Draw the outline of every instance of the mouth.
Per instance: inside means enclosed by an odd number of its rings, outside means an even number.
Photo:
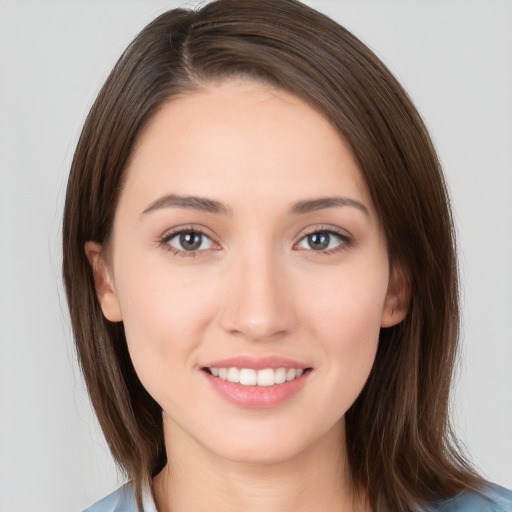
[[[265,368],[261,369],[230,367],[217,367],[203,367],[202,370],[212,376],[228,382],[245,386],[268,387],[282,384],[293,381],[301,377],[305,373],[311,371],[311,368],[286,368],[282,367],[276,368]]]
[[[238,407],[249,409],[266,409],[276,407],[289,401],[306,386],[310,376],[313,372],[313,367],[309,367],[301,362],[277,355],[260,356],[241,355],[209,362],[199,368],[211,387],[219,396]]]

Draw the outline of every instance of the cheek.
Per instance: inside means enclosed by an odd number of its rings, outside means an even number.
[[[320,348],[319,352],[323,355],[322,366],[327,369],[328,374],[326,395],[335,397],[340,401],[339,408],[343,411],[348,409],[363,388],[373,365],[378,345],[382,314],[387,288],[387,267],[375,265],[371,270],[367,268],[360,270],[352,268],[350,272],[339,272],[337,276],[325,281],[322,286],[317,285],[317,293],[308,301],[309,309],[305,303],[302,310],[307,314],[310,336]]]
[[[118,295],[121,307],[128,346],[133,363],[142,380],[143,375],[162,372],[171,365],[175,367],[193,367],[191,355],[199,345],[201,336],[214,314],[211,286],[195,272],[188,271],[172,272],[171,267],[164,260],[163,264],[146,264],[142,267],[130,263],[130,269],[144,268],[145,271],[125,272],[123,281],[118,288]]]
[[[357,349],[357,340],[363,341],[369,335],[373,340],[380,330],[383,309],[386,297],[388,282],[388,275],[387,264],[375,264],[374,265],[352,266],[324,276],[309,283],[305,280],[304,287],[314,291],[314,296],[310,293],[307,302],[302,307],[311,320],[311,324],[316,328],[325,332],[327,337],[335,345],[345,344],[352,345]]]

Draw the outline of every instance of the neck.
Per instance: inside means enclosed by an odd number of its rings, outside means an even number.
[[[232,461],[213,453],[197,443],[167,418],[164,423],[168,459],[168,463],[159,475],[153,480],[153,495],[159,512],[180,512],[188,510],[215,512],[230,512],[234,511],[259,512],[266,509],[278,512],[299,512],[315,510],[330,510],[344,512],[369,512],[370,508],[364,498],[355,493],[350,480],[344,441],[344,425],[342,421],[304,451],[287,460],[262,463]]]

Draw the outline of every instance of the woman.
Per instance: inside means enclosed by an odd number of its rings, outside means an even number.
[[[509,510],[512,504],[510,492],[485,483],[464,459],[451,435],[446,409],[458,335],[457,273],[449,203],[436,155],[422,121],[405,93],[385,67],[359,40],[328,18],[292,0],[217,1],[195,11],[171,10],[146,27],[120,58],[89,114],[71,167],[64,218],[64,275],[78,352],[91,398],[114,457],[132,481],[90,510],[278,510]]]

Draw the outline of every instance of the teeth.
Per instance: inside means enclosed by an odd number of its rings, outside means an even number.
[[[286,373],[287,373],[285,368],[279,368],[275,371],[275,375],[274,379],[276,384],[280,384],[286,382]]]
[[[237,368],[231,367],[233,368],[229,368],[227,372],[227,376],[226,380],[230,381],[228,382],[238,383],[239,381],[239,372],[238,368]]]
[[[252,369],[242,368],[244,369],[240,369],[239,376],[239,380],[240,384],[245,385],[256,385],[257,383],[257,374],[256,370]]]
[[[257,376],[257,385],[260,386],[271,386],[275,384],[275,371],[272,369],[263,369],[258,371]]]
[[[301,369],[290,369],[280,368],[274,369],[270,368],[258,370],[247,368],[240,368],[233,367],[227,368],[211,367],[209,369],[212,375],[228,382],[239,383],[246,386],[252,386],[256,385],[261,387],[265,387],[290,381],[301,376],[305,370]]]

